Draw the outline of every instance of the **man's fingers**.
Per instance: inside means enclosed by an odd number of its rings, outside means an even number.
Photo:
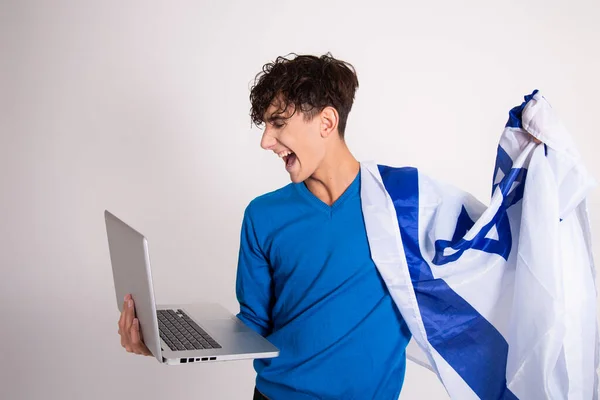
[[[118,330],[121,340],[121,344],[127,352],[141,355],[150,356],[152,355],[148,348],[144,344],[140,328],[139,321],[135,316],[135,305],[131,295],[129,294],[124,297],[123,309],[118,324],[119,328]]]
[[[126,302],[124,302],[123,305],[123,310],[120,315],[120,316],[118,323],[119,329],[121,332],[124,328],[125,316],[125,312]]]
[[[126,325],[128,306],[128,302],[131,298],[131,296],[130,295],[126,295],[124,299],[124,300],[121,313],[118,324],[121,331],[125,331]]]
[[[129,330],[127,327],[128,310],[129,306],[128,305],[130,299],[131,301],[131,297],[129,294],[124,297],[123,308],[120,317],[118,325],[119,325],[119,330],[121,345],[124,348],[129,352],[131,351],[129,334]]]
[[[143,333],[140,328],[139,319],[136,318],[136,331],[139,338],[139,347],[141,351],[140,354],[144,355],[145,356],[152,356],[152,354],[144,342]]]
[[[130,332],[134,317],[134,303],[132,298],[130,298],[126,301],[125,314],[125,319],[124,328],[126,332]]]
[[[140,330],[139,319],[135,318],[137,319],[138,329],[140,340],[142,346],[142,350],[143,350],[142,354],[146,356],[152,356],[152,354],[148,348],[145,344],[143,334],[144,333]]]
[[[124,320],[123,315],[125,313],[121,312],[120,315],[118,322],[118,325],[120,329],[122,328],[123,318]],[[125,307],[125,303],[124,301],[123,307]]]
[[[120,338],[121,346],[124,348],[126,348],[128,343],[128,339],[126,337],[124,332],[122,330],[120,334]]]
[[[131,328],[130,336],[131,340],[131,345],[137,354],[144,354],[147,350],[147,349],[141,338],[140,326],[139,325],[139,319],[135,318]]]
[[[139,344],[140,340],[139,323],[139,321],[136,317],[133,321],[130,332],[131,343],[136,346]]]

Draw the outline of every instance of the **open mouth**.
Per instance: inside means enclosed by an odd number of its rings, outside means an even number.
[[[295,154],[296,153],[290,153],[290,154],[283,157],[283,159],[285,163],[286,169],[287,169],[291,168],[294,164],[297,158]]]

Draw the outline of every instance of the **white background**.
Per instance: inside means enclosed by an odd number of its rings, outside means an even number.
[[[411,165],[469,191],[488,202],[496,145],[510,109],[534,89],[540,89],[571,131],[591,172],[600,178],[599,141],[600,2],[508,1],[493,4],[476,1],[334,1],[43,1],[0,1],[0,316],[0,397],[8,399],[117,399],[138,398],[251,399],[255,375],[250,361],[171,367],[159,365],[154,359],[127,354],[120,346],[117,331],[117,311],[102,211],[109,209],[149,236],[157,302],[217,301],[237,313],[234,285],[241,218],[246,205],[253,197],[289,183],[281,160],[259,148],[260,130],[250,127],[248,94],[253,78],[264,63],[291,52],[317,54],[328,52],[355,65],[361,84],[348,122],[347,141],[357,158],[395,165]],[[401,399],[446,399],[445,391],[431,372],[409,363]],[[590,197],[595,251],[600,252],[600,189]]]

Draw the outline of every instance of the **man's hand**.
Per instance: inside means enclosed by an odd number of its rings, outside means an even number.
[[[127,352],[134,353],[139,355],[152,356],[152,354],[143,341],[140,329],[139,320],[135,316],[135,308],[134,301],[129,293],[125,298],[123,308],[118,324],[119,328],[118,332],[121,338],[121,345],[125,348]]]
[[[530,134],[531,139],[537,144],[540,144],[543,143],[532,135]]]

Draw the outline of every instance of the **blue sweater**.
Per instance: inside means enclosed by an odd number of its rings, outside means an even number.
[[[325,204],[310,192],[304,183],[288,185],[276,191],[257,197],[246,208],[242,227],[236,289],[240,308],[240,319],[280,348],[280,357],[254,360],[254,366],[257,373],[256,386],[264,395],[273,400],[318,399],[397,399],[403,383],[405,371],[405,350],[410,334],[371,258],[361,209],[359,173],[351,185],[332,206]]]

